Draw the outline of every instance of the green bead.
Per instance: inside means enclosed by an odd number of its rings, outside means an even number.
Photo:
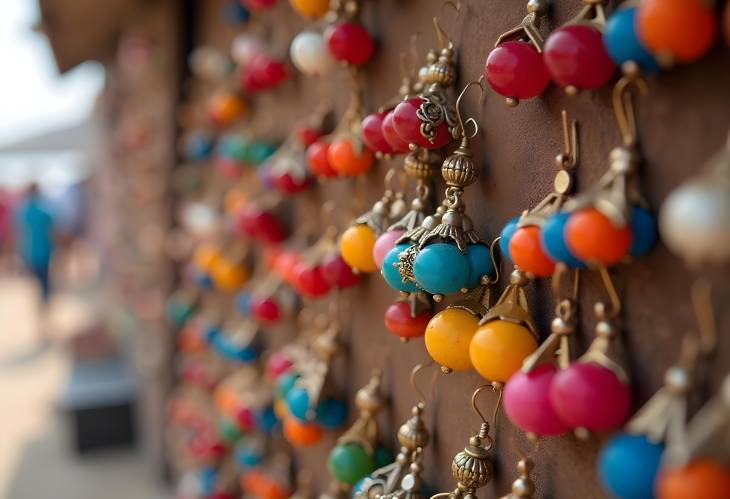
[[[373,472],[376,468],[374,457],[367,453],[361,445],[353,443],[345,443],[347,444],[336,445],[330,453],[328,463],[328,468],[333,477],[338,481],[346,484],[353,485],[361,479]]]
[[[234,442],[240,438],[241,434],[238,427],[234,422],[227,418],[220,418],[218,425],[218,432],[221,438],[227,442]]]
[[[254,142],[248,148],[246,156],[246,162],[255,165],[259,165],[274,153],[276,150],[273,145],[263,142]]]

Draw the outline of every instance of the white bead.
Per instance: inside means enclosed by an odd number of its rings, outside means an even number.
[[[712,177],[702,177],[684,184],[673,191],[667,198],[661,208],[659,221],[662,238],[670,250],[681,256],[690,264],[697,265],[708,263],[720,264],[730,261],[730,183],[711,181]]]
[[[293,64],[303,73],[310,76],[323,75],[329,73],[337,67],[337,62],[330,53],[323,36],[319,33],[310,31],[306,31],[298,34],[292,41],[290,48],[290,54]]]
[[[264,48],[258,39],[249,35],[242,34],[237,36],[233,41],[231,47],[231,56],[234,61],[241,66],[245,66],[257,55],[264,52]]]

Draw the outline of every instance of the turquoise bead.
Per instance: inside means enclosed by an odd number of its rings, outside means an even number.
[[[517,225],[520,217],[514,217],[506,223],[501,232],[499,244],[502,255],[510,261],[512,260],[509,250],[509,245],[512,237],[517,230],[518,229]]]
[[[567,245],[564,235],[567,222],[570,217],[570,213],[560,212],[554,214],[547,218],[541,229],[541,242],[543,249],[549,258],[557,262],[561,262],[572,268],[586,268],[586,265],[572,254]]]
[[[330,397],[328,397],[320,401],[315,410],[316,412],[316,421],[324,427],[328,429],[335,429],[344,425],[347,419],[347,406],[344,401]]]
[[[461,253],[456,244],[444,243],[428,244],[418,252],[414,265],[413,272],[419,287],[433,294],[440,294],[444,295],[455,293],[466,287],[469,276],[469,264],[465,255]]]
[[[645,72],[655,72],[659,70],[659,65],[653,56],[642,44],[637,34],[635,21],[637,10],[636,6],[617,10],[607,21],[603,33],[603,42],[609,57],[619,66],[628,61],[632,61],[639,65]]]
[[[222,139],[220,146],[220,155],[227,158],[232,159],[239,163],[246,162],[249,152],[250,144],[246,141],[238,137],[230,136]]]
[[[309,393],[304,389],[300,387],[294,387],[286,394],[286,403],[290,413],[292,415],[298,419],[304,421],[308,421],[308,414],[310,406],[310,400]]]
[[[481,277],[487,275],[494,278],[495,271],[489,249],[485,244],[477,243],[468,246],[466,257],[469,265],[469,275],[466,286],[467,288],[471,289],[479,285]]]
[[[262,163],[272,155],[277,150],[274,146],[265,142],[255,142],[249,146],[245,160],[248,163],[254,165],[258,165]]]
[[[254,467],[262,463],[264,459],[264,455],[261,448],[257,445],[246,442],[237,446],[234,452],[234,458],[237,465],[243,469]]]
[[[295,385],[299,377],[299,374],[287,373],[282,375],[277,379],[275,389],[275,395],[277,399],[285,399],[289,392]]]
[[[603,488],[613,497],[621,499],[649,499],[653,498],[654,483],[664,449],[663,445],[651,442],[644,435],[635,435],[621,434],[605,444],[599,455],[598,462],[598,472]]]
[[[658,235],[656,218],[652,213],[640,206],[634,206],[632,209],[631,228],[632,232],[632,245],[630,249],[629,254],[634,257],[639,257],[644,255],[652,249],[656,242]]]
[[[396,246],[388,252],[382,262],[381,273],[384,279],[389,286],[396,290],[411,293],[418,292],[419,290],[416,284],[412,281],[403,282],[403,278],[397,266],[398,262],[398,255],[412,245],[407,244],[400,244]]]

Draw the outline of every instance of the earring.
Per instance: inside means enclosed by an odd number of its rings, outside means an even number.
[[[520,450],[519,451],[521,457],[517,464],[517,470],[519,474],[518,478],[513,481],[510,493],[501,497],[500,499],[533,499],[535,491],[535,484],[530,475],[534,467],[534,461]],[[537,450],[537,443],[535,443],[535,450]]]
[[[508,106],[514,107],[519,104],[520,99],[530,99],[538,96],[545,90],[550,81],[550,76],[544,63],[542,54],[544,41],[539,31],[540,22],[547,12],[547,3],[543,0],[530,0],[527,5],[528,14],[519,25],[500,35],[495,43],[495,47],[488,55],[485,66],[485,74],[487,81],[495,92],[505,97]]]

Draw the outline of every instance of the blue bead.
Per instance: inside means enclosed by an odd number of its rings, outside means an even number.
[[[221,335],[221,331],[218,329],[214,327],[209,327],[205,332],[205,339],[207,343],[211,344],[215,344],[217,340]]]
[[[248,22],[251,17],[251,12],[238,0],[229,0],[224,6],[221,12],[224,21],[231,24],[244,23]]]
[[[613,14],[606,23],[603,34],[604,45],[611,59],[619,66],[628,61],[634,61],[646,72],[655,72],[659,70],[659,65],[650,52],[642,45],[637,33],[635,20],[637,7],[620,9]]]
[[[399,254],[409,248],[411,245],[406,243],[397,245],[387,253],[383,260],[381,268],[381,274],[388,285],[395,290],[411,293],[419,291],[417,285],[412,281],[403,282],[403,278],[399,271],[397,266]]]
[[[509,245],[512,237],[517,230],[518,229],[517,225],[520,217],[515,217],[510,220],[505,225],[501,231],[499,244],[502,255],[510,261],[512,260],[509,250]]]
[[[620,434],[605,444],[599,455],[598,462],[598,471],[603,488],[614,497],[621,499],[650,499],[654,497],[653,493],[655,476],[659,467],[664,446],[648,441],[645,436],[637,435]]]
[[[495,271],[489,249],[485,244],[478,243],[468,246],[466,257],[469,265],[469,275],[466,287],[471,289],[479,285],[480,279],[484,274],[494,278]]]
[[[347,406],[345,402],[331,397],[328,397],[319,402],[316,408],[316,420],[324,427],[328,429],[336,429],[344,425],[347,420]]]
[[[258,349],[251,345],[245,346],[233,346],[233,359],[245,363],[254,361],[258,359],[260,354]]]
[[[639,257],[649,252],[655,244],[658,236],[656,218],[652,213],[640,206],[633,206],[632,211],[631,225],[632,233],[632,245],[630,249],[629,254],[634,257]]]
[[[185,137],[183,147],[183,152],[186,158],[190,161],[201,161],[207,159],[212,153],[215,144],[212,138],[204,132],[193,132]]]
[[[295,385],[299,377],[299,374],[288,373],[282,375],[277,379],[276,383],[275,392],[275,396],[279,399],[286,399],[286,397],[290,391]]]
[[[419,287],[433,294],[441,294],[445,295],[455,293],[466,287],[469,276],[469,266],[466,256],[462,254],[455,244],[447,243],[437,243],[427,245],[418,252],[414,264],[413,272]]]
[[[273,406],[269,406],[255,413],[256,423],[257,428],[264,432],[269,433],[275,429],[278,425],[279,421],[274,410]]]
[[[309,394],[305,389],[298,387],[294,387],[286,394],[286,403],[290,413],[292,415],[298,419],[304,421],[308,421],[307,415],[310,407],[310,399]]]
[[[251,304],[252,294],[247,292],[241,292],[236,295],[235,300],[235,307],[239,313],[245,316],[251,316]]]
[[[194,267],[191,271],[191,276],[196,285],[202,289],[207,290],[213,289],[214,284],[212,278],[205,272]]]
[[[575,268],[586,268],[586,265],[573,255],[570,251],[566,243],[564,235],[567,222],[570,217],[569,213],[560,212],[554,214],[547,218],[541,229],[541,244],[546,254],[555,261],[564,263],[570,267]]]
[[[363,488],[365,484],[365,481],[369,479],[371,477],[369,476],[365,476],[356,482],[352,490],[352,499],[357,499],[359,494],[363,491]]]
[[[214,467],[209,467],[207,468],[203,468],[200,472],[200,483],[203,494],[207,496],[211,494],[215,491],[215,487],[217,479],[218,473],[217,469]]]

